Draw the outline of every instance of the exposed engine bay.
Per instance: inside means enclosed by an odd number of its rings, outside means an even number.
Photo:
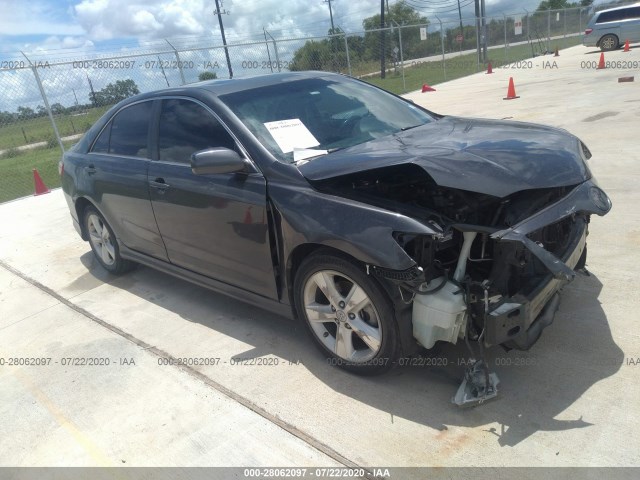
[[[394,231],[394,239],[417,264],[408,272],[390,272],[373,267],[374,273],[396,285],[404,302],[412,301],[413,336],[423,348],[432,349],[437,341],[455,343],[460,339],[466,342],[474,357],[480,357],[467,371],[465,378],[453,401],[460,406],[474,405],[497,396],[497,375],[489,372],[483,353],[485,347],[500,345],[508,349],[528,350],[538,339],[543,329],[551,323],[559,303],[559,290],[585,265],[587,228],[591,213],[604,214],[610,207],[610,201],[600,189],[589,181],[576,185],[519,191],[502,198],[480,193],[438,186],[425,170],[414,164],[407,163],[314,182],[316,189],[407,215],[431,226],[440,234],[431,236]],[[479,352],[475,353],[469,342],[476,342]]]

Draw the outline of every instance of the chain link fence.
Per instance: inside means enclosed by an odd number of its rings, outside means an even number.
[[[557,48],[579,44],[588,16],[588,8],[553,10],[486,17],[484,27],[476,18],[459,22],[443,22],[435,16],[425,24],[401,25],[391,19],[387,27],[359,32],[345,32],[336,28],[333,35],[301,38],[275,38],[265,31],[263,41],[229,45],[192,45],[166,42],[151,48],[87,57],[55,59],[46,54],[27,54],[2,62],[0,70],[0,203],[29,194],[34,190],[32,169],[37,168],[48,187],[58,186],[57,163],[65,149],[74,143],[110,106],[134,94],[193,83],[205,79],[239,77],[286,71],[315,70],[339,72],[363,79],[398,94],[417,89],[424,83],[434,84],[485,69],[489,60],[496,66],[550,52]]]

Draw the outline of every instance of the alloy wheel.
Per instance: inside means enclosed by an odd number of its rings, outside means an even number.
[[[97,255],[99,255],[104,264],[110,266],[115,264],[116,258],[115,250],[109,230],[99,216],[92,213],[87,217],[87,225],[90,241]]]
[[[324,346],[345,361],[355,363],[364,363],[374,358],[381,348],[383,332],[382,324],[374,304],[362,287],[344,274],[330,270],[320,270],[309,276],[304,287],[304,309],[312,331]]]

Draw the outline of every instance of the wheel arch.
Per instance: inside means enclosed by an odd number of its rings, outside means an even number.
[[[84,224],[84,212],[89,205],[97,209],[96,210],[100,211],[95,204],[85,197],[77,197],[74,203],[74,206],[81,231],[81,238],[86,241],[90,240]]]
[[[98,205],[93,201],[89,198],[85,196],[80,196],[75,199],[74,205],[75,211],[77,216],[81,231],[81,238],[86,241],[89,241],[88,233],[84,224],[84,212],[88,206],[92,207],[102,215],[105,220],[113,231],[113,224]],[[119,243],[119,237],[118,233],[114,229],[115,238]]]
[[[304,259],[312,255],[325,254],[336,256],[352,262],[363,267],[365,263],[342,250],[326,245],[315,243],[304,243],[295,247],[290,253],[286,263],[286,285],[288,298],[291,304],[295,309],[294,288],[294,280],[297,272]]]

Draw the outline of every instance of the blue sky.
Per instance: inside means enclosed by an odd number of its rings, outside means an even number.
[[[188,36],[219,36],[217,19],[213,14],[214,0],[0,0],[0,56],[5,58],[20,51],[58,53],[66,49],[99,50],[130,48],[147,41]],[[292,37],[325,34],[329,26],[328,5],[322,0],[223,0],[223,9],[231,12],[223,17],[229,43],[262,38],[264,27],[276,37]],[[347,31],[360,31],[362,19],[376,13],[380,2],[376,0],[332,0],[335,23]],[[540,0],[487,0],[487,15],[498,15],[536,8]],[[437,11],[442,17],[456,18],[456,0],[450,0],[448,5],[441,0],[433,3],[439,7],[423,10],[424,15],[431,16]],[[473,17],[473,1],[461,0],[465,17]],[[414,5],[429,5],[429,1],[411,0]]]

